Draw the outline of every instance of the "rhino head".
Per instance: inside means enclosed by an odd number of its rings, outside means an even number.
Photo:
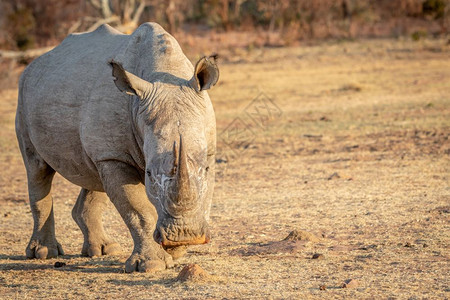
[[[139,98],[132,110],[136,132],[141,141],[145,165],[145,183],[147,195],[156,208],[158,216],[154,238],[166,248],[184,245],[203,244],[208,242],[210,238],[208,223],[214,180],[215,128],[215,121],[210,99],[206,91],[217,83],[219,75],[215,56],[201,58],[196,65],[192,78],[188,81],[166,73],[160,73],[147,81],[126,71],[119,63],[111,61],[116,86],[121,91]]]

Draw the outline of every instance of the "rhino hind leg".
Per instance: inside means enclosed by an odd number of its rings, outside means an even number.
[[[72,211],[72,217],[80,228],[84,237],[84,241],[82,251],[82,255],[91,257],[105,255],[114,255],[122,252],[120,245],[114,241],[105,233],[102,221],[102,214],[109,200],[106,193],[87,190],[83,188],[81,190],[76,203]]]
[[[104,178],[103,185],[108,195],[120,214],[129,229],[134,241],[134,248],[132,254],[127,260],[125,266],[125,271],[129,273],[137,271],[152,273],[173,267],[173,261],[171,256],[163,249],[161,245],[155,242],[153,235],[156,227],[157,213],[155,207],[151,204],[146,195],[145,188],[139,173],[132,167],[120,162],[114,161],[109,162],[102,162],[98,167],[101,174],[101,178]]]
[[[53,208],[53,201],[51,193],[51,188],[52,182],[55,172],[40,156],[36,151],[31,143],[24,139],[19,139],[19,143],[24,160],[27,172],[30,207],[33,215],[34,224],[32,236],[26,250],[26,254],[27,258],[34,258],[43,259],[56,257],[64,254],[62,247],[57,241],[55,235],[55,228]]]

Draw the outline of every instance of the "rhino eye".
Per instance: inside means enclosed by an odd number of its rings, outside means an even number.
[[[151,171],[150,170],[146,170],[146,174],[150,177],[151,177]]]

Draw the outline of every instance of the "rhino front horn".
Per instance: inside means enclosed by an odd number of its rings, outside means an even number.
[[[176,181],[175,190],[172,199],[173,204],[180,210],[186,211],[194,208],[196,201],[196,194],[190,179],[188,167],[187,156],[183,143],[183,139],[180,135],[180,140],[178,150],[175,142],[173,150],[174,160],[174,166],[173,170],[176,176]]]

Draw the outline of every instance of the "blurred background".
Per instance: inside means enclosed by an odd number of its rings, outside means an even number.
[[[218,299],[266,299],[270,296],[277,299],[447,299],[449,294],[448,278],[450,178],[450,0],[144,0],[0,0],[0,250],[0,299],[48,298],[53,299],[105,298]],[[140,24],[149,21],[158,22],[177,39],[186,55],[194,62],[199,56],[216,52],[220,55],[220,81],[208,92],[213,102],[217,124],[216,183],[211,211],[212,243],[191,249],[175,268],[156,275],[123,273],[123,262],[132,250],[132,239],[113,205],[109,204],[105,217],[107,229],[127,251],[119,260],[100,257],[92,260],[78,256],[84,238],[69,215],[80,189],[59,176],[55,176],[54,187],[56,234],[68,255],[57,259],[68,263],[65,268],[53,269],[54,261],[26,260],[23,255],[32,229],[25,170],[17,143],[14,124],[18,96],[17,81],[21,72],[34,58],[56,46],[70,33],[93,30],[102,24],[107,23],[129,34]],[[184,264],[194,262],[221,280],[210,284],[180,284],[174,280]],[[299,229],[314,234],[321,242],[285,240],[289,233]],[[345,279],[357,279],[358,288],[341,288]]]
[[[151,21],[161,24],[165,29],[175,36],[189,56],[191,53],[208,52],[233,48],[278,47],[296,45],[302,42],[311,42],[327,39],[351,39],[407,36],[415,40],[432,37],[447,35],[449,24],[449,0],[272,0],[268,1],[256,0],[1,0],[0,5],[0,51],[1,68],[10,72],[15,66],[4,61],[12,59],[26,65],[35,56],[47,51],[49,47],[55,46],[70,33],[93,30],[105,22],[124,32],[129,34],[141,23]],[[2,79],[11,75],[3,72]],[[29,50],[26,54],[16,52]]]

